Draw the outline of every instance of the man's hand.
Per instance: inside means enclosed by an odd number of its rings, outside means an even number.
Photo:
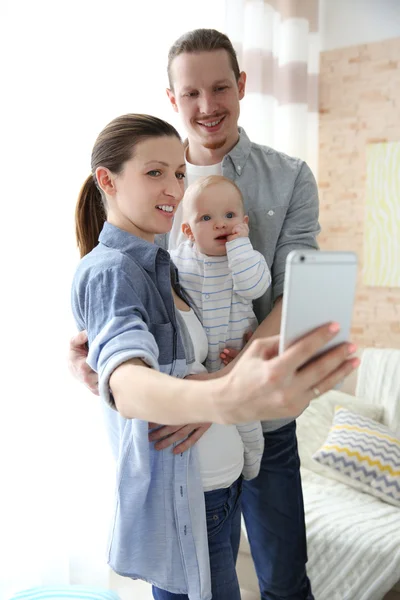
[[[185,440],[177,446],[173,449],[173,454],[178,454],[187,450],[195,444],[210,427],[212,423],[200,424],[195,424],[175,426],[161,426],[156,423],[149,423],[149,429],[159,428],[149,433],[149,442],[155,442],[155,450],[162,450],[167,448],[179,440]]]
[[[68,363],[69,369],[72,375],[87,386],[93,394],[99,395],[98,384],[98,378],[97,373],[92,370],[86,361],[88,353],[87,344],[88,337],[86,331],[81,331],[70,340],[70,344],[68,356]]]
[[[245,223],[239,223],[233,227],[231,234],[227,237],[227,241],[229,242],[241,237],[248,237],[249,233],[249,226]]]

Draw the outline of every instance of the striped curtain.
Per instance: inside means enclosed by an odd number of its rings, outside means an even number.
[[[226,5],[226,32],[232,41],[237,52],[240,66],[247,74],[246,97],[242,102],[240,123],[253,141],[273,147],[288,154],[306,160],[316,176],[318,165],[318,83],[319,61],[318,0],[227,0]]]

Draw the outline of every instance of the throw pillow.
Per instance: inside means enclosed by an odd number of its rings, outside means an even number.
[[[333,420],[335,412],[335,406],[340,405],[354,412],[371,418],[376,421],[380,421],[383,413],[383,407],[380,405],[370,404],[361,399],[345,393],[335,390],[331,390],[325,394],[310,403],[310,405],[297,420],[297,434],[299,453],[302,467],[312,471],[320,475],[347,483],[347,478],[339,473],[319,463],[313,459],[313,455],[322,445],[328,436]]]
[[[335,411],[335,415],[331,429],[324,444],[313,456],[314,460],[338,472],[347,478],[347,485],[360,489],[360,484],[363,491],[391,504],[400,506],[400,437],[385,426],[369,418],[354,413],[338,405]]]

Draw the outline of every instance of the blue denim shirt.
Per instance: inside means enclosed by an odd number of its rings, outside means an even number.
[[[117,461],[117,474],[115,504],[108,555],[108,561],[113,570],[124,576],[142,579],[173,593],[188,594],[191,600],[210,600],[211,588],[204,497],[196,447],[177,456],[170,450],[156,451],[148,439],[148,422],[135,419],[126,420],[117,412],[109,388],[109,377],[117,366],[132,358],[139,357],[153,368],[175,377],[184,377],[187,372],[187,359],[185,351],[185,331],[181,336],[171,292],[171,268],[169,256],[165,250],[106,223],[101,233],[98,246],[81,260],[74,277],[72,289],[72,307],[77,327],[88,331],[89,345],[88,364],[98,373],[100,394],[104,400],[107,424],[114,455]]]

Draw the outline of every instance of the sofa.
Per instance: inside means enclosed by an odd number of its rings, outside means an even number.
[[[328,466],[321,464],[314,459],[332,429],[333,420],[337,418],[338,412],[360,416],[379,422],[400,437],[400,350],[369,348],[360,353],[361,361],[360,368],[345,381],[339,391],[334,390],[313,401],[297,420],[297,432],[303,487],[308,549],[308,559],[307,571],[312,583],[315,600],[375,600],[400,598],[400,506],[389,503],[371,494],[369,488]],[[242,592],[242,600],[256,600],[259,596],[257,581],[243,522],[237,569]]]

